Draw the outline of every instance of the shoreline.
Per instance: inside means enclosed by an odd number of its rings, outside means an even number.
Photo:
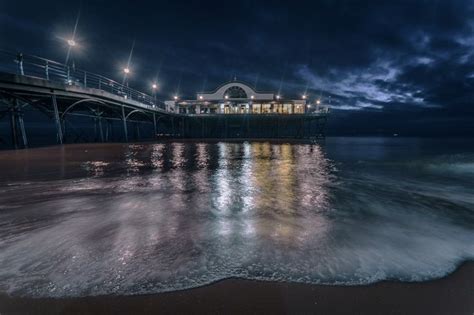
[[[235,279],[225,279],[201,287],[155,294],[122,296],[102,296],[67,298],[29,298],[0,295],[0,314],[30,314],[91,313],[110,314],[141,313],[263,313],[311,313],[352,314],[356,313],[373,314],[474,314],[474,262],[470,261],[462,264],[452,273],[442,278],[423,282],[409,282],[383,281],[367,285],[354,286],[320,285]]]
[[[18,149],[5,147],[0,149],[0,152],[20,152],[34,149],[55,148],[67,146],[74,146],[95,145],[99,146],[116,145],[138,145],[153,144],[176,143],[217,143],[221,142],[230,143],[257,142],[279,143],[300,144],[307,144],[323,142],[327,139],[325,138],[304,139],[300,138],[163,138],[139,140],[126,142],[122,141],[96,142],[82,142],[58,144],[42,144],[29,146],[28,148],[22,148]]]
[[[0,152],[20,152],[34,149],[57,148],[68,146],[95,145],[141,145],[150,144],[173,143],[217,143],[221,142],[230,143],[256,142],[282,144],[280,143],[297,144],[306,144],[323,143],[329,139],[341,138],[356,139],[371,139],[375,138],[392,139],[430,139],[434,140],[441,139],[450,139],[454,138],[460,140],[474,140],[474,137],[469,136],[461,137],[432,137],[410,136],[376,136],[372,135],[358,136],[351,135],[347,136],[326,136],[322,138],[307,139],[289,138],[166,138],[148,139],[125,142],[123,141],[96,142],[83,142],[58,144],[54,143],[48,143],[32,145],[27,148],[16,149],[8,147],[0,147]]]

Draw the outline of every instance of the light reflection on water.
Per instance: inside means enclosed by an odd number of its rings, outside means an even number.
[[[463,260],[473,258],[472,204],[463,185],[446,200],[433,200],[432,194],[439,186],[425,180],[431,173],[419,174],[417,168],[400,179],[390,172],[402,169],[407,173],[411,166],[402,161],[394,168],[376,153],[368,155],[381,161],[347,161],[347,152],[338,147],[329,150],[321,145],[253,142],[221,143],[185,143],[81,145],[38,149],[20,153],[3,152],[0,156],[0,167],[5,179],[0,184],[0,266],[0,291],[16,294],[43,296],[150,293],[191,287],[228,277],[316,283],[359,284],[390,278],[405,280],[421,280],[443,275]],[[417,196],[413,195],[413,186],[423,187]],[[374,144],[387,152],[386,143]],[[344,155],[342,164],[336,160],[341,151]],[[328,153],[336,157],[333,161],[327,158]]]

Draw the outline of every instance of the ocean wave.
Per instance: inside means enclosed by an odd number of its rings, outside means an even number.
[[[3,185],[0,200],[0,225],[0,291],[17,296],[49,297],[150,294],[191,288],[230,278],[332,285],[363,285],[385,280],[422,281],[440,278],[450,273],[462,262],[474,259],[474,203],[469,180],[448,168],[449,177],[436,174],[447,165],[469,169],[469,156],[389,161],[382,160],[354,164],[327,160],[320,147],[311,145],[227,144],[220,143],[188,149],[183,145],[168,149],[176,155],[158,163],[154,160],[139,162],[105,161],[98,157],[91,157],[91,163],[75,163],[71,168],[89,172],[87,176],[54,180],[31,180]],[[126,148],[129,150],[144,150],[162,157],[167,146],[145,145]],[[155,165],[140,174],[140,165]],[[183,157],[185,149],[192,153]]]

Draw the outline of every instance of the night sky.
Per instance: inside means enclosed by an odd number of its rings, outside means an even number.
[[[295,1],[276,2],[258,1],[188,1],[93,1],[20,1],[0,0],[0,48],[37,55],[64,62],[67,49],[66,39],[71,37],[77,17],[80,12],[76,36],[78,44],[73,56],[76,67],[94,71],[119,80],[134,40],[135,46],[131,63],[131,86],[149,92],[151,83],[156,77],[160,87],[160,99],[169,99],[177,90],[180,96],[194,98],[198,91],[215,89],[218,85],[235,77],[256,86],[258,90],[279,92],[286,98],[299,98],[306,90],[313,100],[319,97],[326,106],[331,95],[332,116],[328,130],[329,135],[390,135],[394,133],[411,136],[474,136],[474,4],[473,0],[453,1],[311,1],[306,3]]]

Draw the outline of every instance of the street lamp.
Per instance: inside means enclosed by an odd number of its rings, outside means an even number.
[[[128,67],[124,67],[126,68],[123,68],[124,75],[122,85],[126,85],[124,86],[128,87],[128,74],[130,73],[130,69]]]
[[[77,45],[76,44],[76,43],[74,39],[71,39],[67,40],[68,45],[72,47]]]
[[[70,39],[66,40],[67,44],[68,44],[68,48],[66,57],[65,64],[69,66],[69,59],[72,59],[72,65],[74,69],[75,67],[73,58],[73,54],[74,48],[77,44],[74,39],[74,34],[73,37]]]
[[[276,99],[280,99],[281,96],[280,95],[276,95]]]
[[[178,100],[178,96],[176,94],[174,97],[174,100]]]
[[[230,97],[227,95],[225,95],[225,99],[228,99]]]
[[[315,102],[319,105],[320,104],[320,100],[319,99]]]
[[[201,94],[199,97],[200,100],[203,100],[203,96]]]
[[[302,96],[303,101],[304,100],[308,97],[304,94]]]
[[[158,87],[156,83],[153,83],[151,87],[152,87],[152,91],[154,104],[153,106],[156,106],[156,90]]]

